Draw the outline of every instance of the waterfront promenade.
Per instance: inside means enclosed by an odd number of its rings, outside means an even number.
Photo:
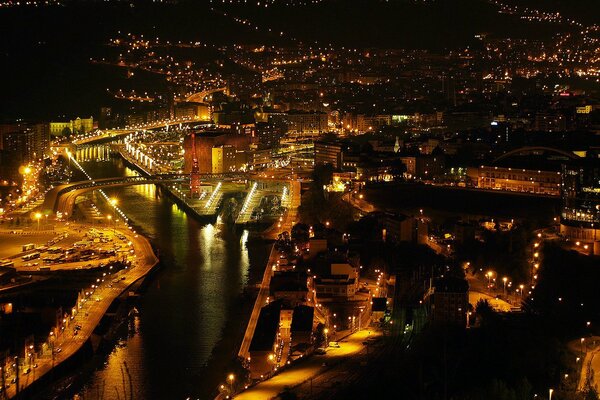
[[[94,330],[101,320],[114,300],[125,292],[136,282],[144,277],[154,268],[158,261],[148,240],[142,236],[125,230],[119,231],[115,232],[125,235],[133,244],[135,260],[131,267],[122,271],[117,275],[118,279],[108,275],[104,282],[97,287],[87,298],[72,320],[67,323],[67,328],[60,333],[50,335],[48,343],[48,349],[33,361],[37,367],[31,369],[29,373],[24,373],[29,364],[25,363],[25,368],[20,368],[18,380],[14,374],[5,378],[7,383],[16,380],[6,390],[5,394],[8,399],[13,398],[42,377],[50,373],[54,368],[67,360],[77,353],[90,338]],[[80,326],[79,332],[75,335],[73,331],[75,326]]]

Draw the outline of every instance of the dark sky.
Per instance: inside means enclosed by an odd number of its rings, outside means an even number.
[[[173,40],[188,40],[219,44],[272,42],[285,45],[277,36],[248,29],[210,11],[207,0],[184,0],[176,5],[161,5],[146,1],[135,2],[133,8],[128,2],[103,2],[73,1],[62,7],[14,8],[0,10],[0,63],[3,67],[0,83],[3,92],[0,98],[0,120],[21,117],[49,118],[65,113],[69,116],[97,114],[99,105],[113,77],[100,74],[87,60],[103,52],[102,45],[119,31],[145,34]],[[424,5],[420,2],[408,1],[328,0],[316,6],[298,7],[271,7],[267,10],[255,7],[218,6],[231,13],[249,18],[265,29],[283,30],[296,36],[308,43],[335,44],[353,47],[425,48],[437,51],[469,45],[475,33],[488,32],[497,37],[524,37],[549,38],[559,29],[554,25],[525,23],[514,17],[499,14],[486,0],[440,0]],[[600,5],[600,0],[563,1],[559,0],[526,0],[534,4],[542,4],[546,7],[553,2],[582,15],[599,17],[590,7]]]

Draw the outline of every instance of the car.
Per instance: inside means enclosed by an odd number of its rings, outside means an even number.
[[[330,342],[329,345],[331,347],[336,348],[340,348],[340,346],[338,342],[332,341],[334,342]]]
[[[326,354],[326,349],[324,348],[319,348],[315,349],[314,353],[318,355],[322,355]]]
[[[57,354],[59,353],[63,351],[62,350],[60,347],[58,347],[53,351]]]
[[[79,324],[75,326],[76,331],[77,330],[81,330],[82,329],[81,324],[80,326]]]

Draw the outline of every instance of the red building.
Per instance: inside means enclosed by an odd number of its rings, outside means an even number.
[[[212,149],[219,146],[230,145],[234,147],[236,151],[244,151],[248,150],[252,139],[251,137],[223,131],[205,131],[205,132],[195,132],[195,146],[192,143],[192,135],[185,136],[184,145],[184,173],[191,173],[195,158],[197,159],[199,169],[199,173],[212,173]],[[195,147],[195,157],[193,149]]]

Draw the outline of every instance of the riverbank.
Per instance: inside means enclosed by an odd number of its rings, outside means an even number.
[[[158,264],[158,260],[149,242],[145,237],[123,230],[118,232],[128,238],[132,243],[135,260],[130,267],[119,272],[115,278],[109,275],[103,282],[99,282],[98,286],[88,289],[89,296],[75,308],[75,315],[70,319],[66,319],[66,329],[51,334],[46,349],[36,361],[37,367],[27,369],[24,365],[19,368],[18,376],[10,376],[6,379],[11,382],[14,377],[15,382],[6,388],[6,397],[10,399],[33,390],[38,382],[42,381],[51,371],[72,358],[88,343],[94,331],[115,299],[127,292],[133,285],[146,277]]]

